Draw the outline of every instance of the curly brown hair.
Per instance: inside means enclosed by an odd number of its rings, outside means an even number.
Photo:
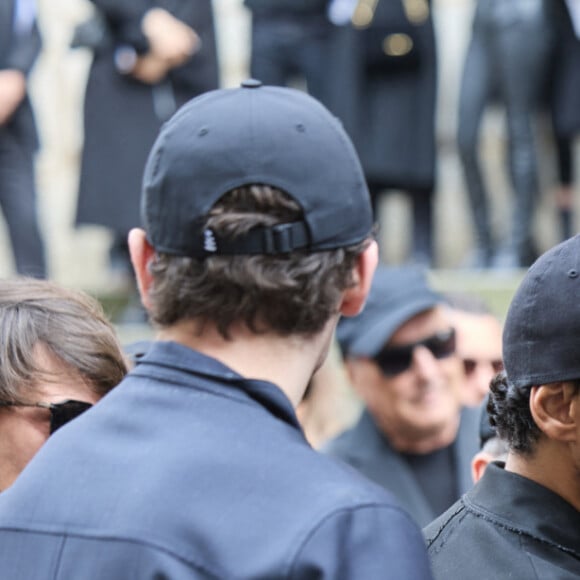
[[[182,320],[194,320],[200,324],[200,333],[206,323],[214,324],[222,336],[228,339],[232,324],[243,323],[254,333],[273,332],[281,336],[298,335],[308,336],[320,332],[330,317],[336,313],[342,292],[353,284],[353,269],[359,256],[368,245],[369,239],[353,246],[329,251],[310,253],[306,250],[300,250],[281,255],[212,256],[202,260],[159,253],[149,267],[153,278],[150,315],[152,322],[158,326],[165,327]],[[295,221],[302,217],[301,207],[287,194],[270,186],[254,185],[235,189],[223,196],[211,210],[205,226],[213,231],[217,236],[234,238],[258,226],[266,226]]]

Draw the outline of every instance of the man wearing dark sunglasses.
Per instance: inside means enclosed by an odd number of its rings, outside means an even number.
[[[340,435],[326,446],[325,451],[345,461],[395,494],[416,521],[423,525],[441,513],[471,486],[470,462],[478,447],[478,413],[461,407],[461,362],[455,352],[456,338],[449,311],[442,297],[429,287],[423,271],[413,267],[384,268],[377,272],[365,309],[358,317],[340,321],[337,334],[352,385],[366,406],[359,421],[352,429]]]
[[[113,328],[107,320],[97,302],[85,294],[65,289],[48,282],[23,278],[11,280],[0,280],[0,491],[8,488],[51,435],[61,427],[87,410],[122,379],[127,370],[125,360]]]

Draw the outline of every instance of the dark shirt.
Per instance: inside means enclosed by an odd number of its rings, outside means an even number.
[[[459,496],[457,485],[457,472],[453,444],[443,448],[427,454],[413,454],[405,453],[401,454],[413,473],[417,482],[434,513],[441,514],[454,503]]]
[[[441,580],[464,580],[470,578],[481,580],[496,580],[500,578],[519,580],[570,580],[580,578],[580,512],[554,492],[528,479],[504,470],[500,464],[490,464],[479,483],[447,511],[424,529],[435,577]]]
[[[289,399],[274,384],[257,380],[247,380],[219,362],[176,343],[155,342],[124,381],[92,409],[54,434],[10,489],[0,495],[0,577],[12,580],[92,580],[165,579],[178,580],[207,578],[234,579],[321,578],[362,579],[386,578],[415,580],[432,578],[421,532],[390,495],[333,460],[314,451],[305,441]]]
[[[464,408],[461,412],[461,419],[458,433],[448,452],[443,451],[441,456],[434,455],[423,460],[415,458],[409,462],[406,456],[393,448],[390,442],[377,426],[367,409],[363,412],[357,424],[331,441],[324,447],[323,451],[344,461],[361,472],[367,477],[393,493],[420,526],[426,525],[442,512],[433,508],[443,505],[445,509],[463,493],[472,487],[471,470],[471,459],[479,448],[479,410],[474,408]],[[443,470],[429,483],[429,479],[435,470]],[[443,489],[428,489],[429,485],[438,487],[443,485]]]

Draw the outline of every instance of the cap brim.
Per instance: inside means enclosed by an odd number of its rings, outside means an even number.
[[[393,312],[389,312],[382,316],[378,314],[372,326],[362,335],[353,341],[348,350],[348,356],[358,356],[371,357],[376,355],[391,338],[396,331],[405,323],[415,316],[436,306],[441,304],[441,300],[434,296],[427,298],[423,298],[415,302]]]

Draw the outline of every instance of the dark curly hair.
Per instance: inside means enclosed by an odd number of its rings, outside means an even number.
[[[529,405],[532,386],[517,388],[510,383],[505,372],[504,370],[495,376],[490,385],[490,394],[488,399],[487,408],[491,425],[495,428],[499,437],[507,442],[511,450],[528,456],[534,452],[535,445],[541,434],[541,431],[533,419]]]
[[[320,332],[331,316],[336,313],[341,293],[353,284],[353,271],[357,258],[368,245],[369,239],[358,244],[334,250],[311,253],[301,250],[282,255],[212,256],[202,260],[159,253],[149,267],[154,280],[150,294],[152,305],[150,311],[151,320],[156,326],[165,327],[183,320],[198,321],[200,334],[205,323],[215,324],[223,338],[228,338],[230,329],[234,323],[243,323],[255,333],[273,332],[281,336],[298,335],[308,336]],[[253,185],[233,190],[221,198],[211,210],[206,225],[218,235],[233,238],[255,227],[294,221],[302,217],[302,209],[289,195],[275,188],[262,185]]]

